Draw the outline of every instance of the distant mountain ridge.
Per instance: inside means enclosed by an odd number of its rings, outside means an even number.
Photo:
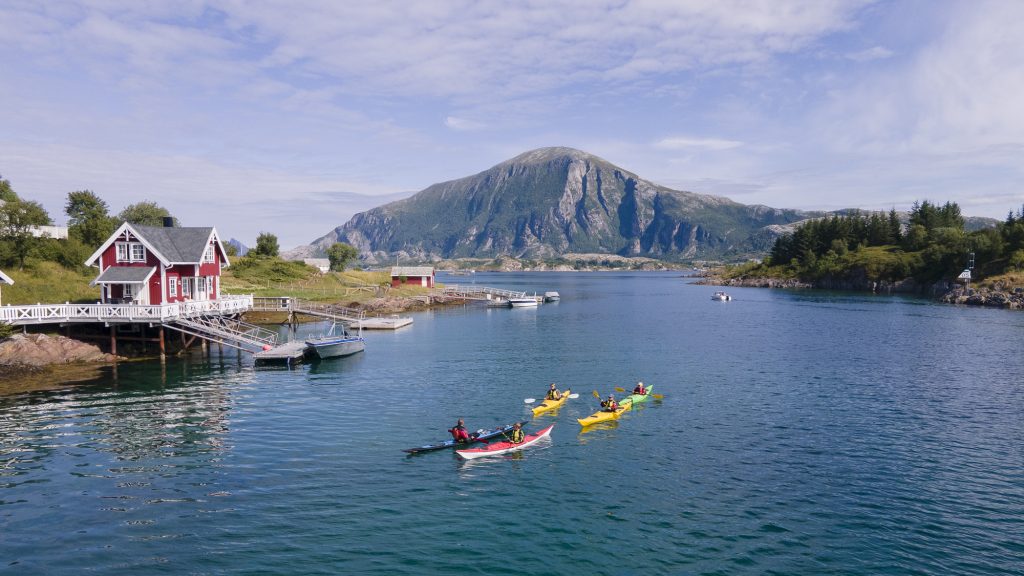
[[[493,257],[508,255],[519,258],[550,259],[571,251],[673,259],[720,257],[731,254],[762,253],[769,249],[776,236],[767,226],[788,224],[825,213],[740,204],[723,197],[674,190],[653,183],[593,155],[571,148],[555,147],[529,151],[475,175],[430,186],[411,197],[356,214],[349,222],[313,242],[314,251],[321,252],[336,241],[354,245],[369,262],[391,261],[395,258],[424,261],[464,257]]]
[[[674,260],[734,258],[765,255],[781,232],[796,222],[829,214],[738,203],[724,197],[674,190],[651,182],[594,155],[573,148],[555,147],[529,151],[472,176],[435,184],[410,197],[355,214],[348,222],[313,242],[310,252],[322,254],[333,242],[345,242],[355,246],[369,263],[390,262],[396,258],[423,262],[463,257],[552,259],[566,253],[600,253]]]

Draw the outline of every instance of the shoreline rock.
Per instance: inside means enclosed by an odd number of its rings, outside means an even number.
[[[0,342],[0,369],[5,372],[28,371],[37,371],[50,366],[77,363],[105,363],[117,361],[122,358],[101,351],[98,346],[62,336],[52,336],[41,334],[16,334]]]

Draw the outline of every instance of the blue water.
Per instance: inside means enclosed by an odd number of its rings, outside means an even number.
[[[467,305],[415,315],[414,326],[392,333],[368,333],[365,354],[284,370],[256,369],[233,353],[122,365],[100,380],[53,391],[0,396],[0,573],[27,574],[1024,574],[1024,313],[953,307],[911,298],[733,288],[733,302],[711,302],[712,288],[691,285],[674,273],[475,274],[446,280],[561,293],[564,300],[535,309],[489,309]],[[540,397],[551,381],[581,393],[558,412],[536,418],[526,431],[555,423],[551,440],[514,456],[463,463],[450,450],[408,457],[400,449],[446,438],[446,429],[462,416],[472,430],[530,417],[526,397]],[[665,394],[612,424],[581,432],[575,419],[595,411],[594,390],[604,395],[639,379]]]

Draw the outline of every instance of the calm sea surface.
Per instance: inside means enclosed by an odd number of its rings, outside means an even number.
[[[0,573],[23,574],[1023,574],[1024,559],[1024,313],[955,307],[901,297],[734,289],[732,303],[710,301],[712,291],[669,273],[533,273],[441,278],[450,281],[562,293],[563,301],[533,309],[491,309],[469,306],[416,314],[414,326],[394,333],[368,333],[365,354],[292,369],[255,369],[234,354],[122,365],[102,379],[54,391],[0,396]],[[551,381],[582,393],[556,413],[535,418],[526,431],[555,423],[551,441],[510,457],[463,463],[449,450],[407,458],[401,449],[441,439],[460,416],[472,430],[530,417],[526,397],[540,397]],[[576,421],[597,407],[591,391],[605,394],[639,380],[665,395],[604,428],[582,431]]]

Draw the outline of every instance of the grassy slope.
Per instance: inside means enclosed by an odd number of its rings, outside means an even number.
[[[97,302],[100,298],[100,287],[88,285],[97,276],[97,269],[91,268],[84,271],[69,270],[54,262],[37,261],[27,263],[25,270],[4,270],[15,281],[14,286],[2,286],[2,304],[25,305],[41,303],[86,302]]]

